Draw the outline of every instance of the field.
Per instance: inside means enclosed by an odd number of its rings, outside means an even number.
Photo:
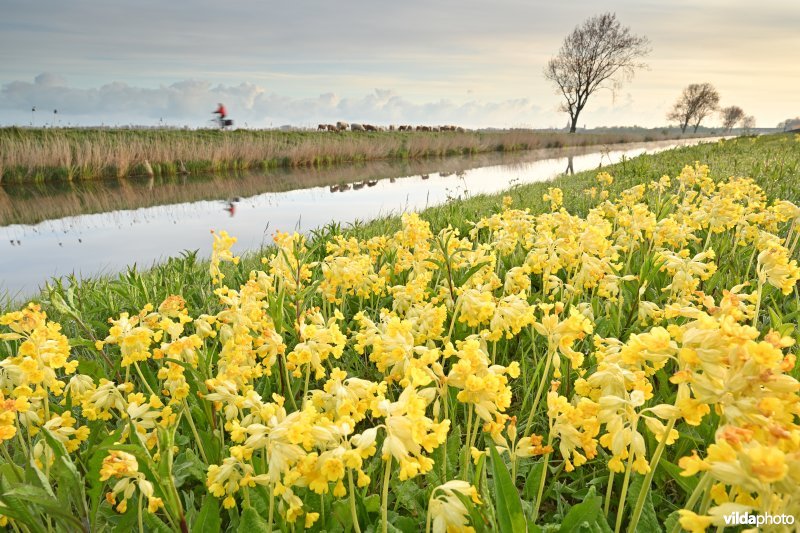
[[[170,176],[182,174],[285,167],[321,166],[386,159],[409,159],[489,152],[658,140],[681,137],[679,130],[650,130],[634,128],[608,132],[571,135],[565,133],[516,130],[489,132],[328,132],[256,130],[239,130],[229,131],[205,130],[43,129],[0,128],[0,182],[21,182],[55,180],[75,180],[143,175]]]
[[[234,239],[221,228],[210,237],[212,261],[200,262],[193,251],[143,272],[133,268],[115,278],[54,283],[30,306],[6,306],[0,324],[0,523],[16,531],[398,531],[622,531],[698,531],[722,527],[731,513],[800,517],[800,384],[796,365],[800,226],[800,136],[780,135],[727,141],[674,150],[543,183],[345,228],[330,226],[306,236],[276,232],[274,247],[237,257]]]

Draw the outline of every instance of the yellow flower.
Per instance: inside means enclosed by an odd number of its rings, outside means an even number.
[[[757,446],[746,450],[746,457],[749,463],[750,470],[762,481],[766,483],[772,483],[781,481],[789,472],[789,467],[786,463],[786,458],[784,452],[777,448],[770,446]]]
[[[315,512],[311,512],[313,513],[306,513],[304,523],[304,527],[307,529],[311,528],[315,522],[319,519],[320,514]]]
[[[702,516],[688,510],[682,509],[678,511],[680,515],[679,522],[682,528],[693,533],[703,533],[713,523],[713,517],[709,516]]]
[[[376,413],[385,417],[386,437],[383,444],[382,453],[384,460],[388,460],[390,456],[397,460],[400,465],[399,479],[404,480],[429,471],[433,468],[434,461],[424,455],[423,451],[431,452],[444,442],[451,423],[449,419],[436,423],[425,415],[425,409],[432,399],[431,395],[423,395],[412,387],[406,387],[395,403],[385,399],[379,402]],[[434,392],[431,388],[426,390]]]
[[[548,188],[548,192],[543,195],[543,201],[550,201],[550,207],[551,211],[556,211],[562,206],[563,202],[563,192],[558,188]]]
[[[233,255],[230,249],[237,240],[235,237],[231,237],[225,230],[218,233],[212,231],[213,237],[212,253],[209,271],[212,278],[212,282],[216,284],[221,283],[225,276],[220,269],[220,262],[231,262],[234,264],[239,264],[239,257]]]
[[[445,533],[458,531],[463,532],[475,532],[474,528],[469,525],[469,512],[455,493],[470,497],[474,504],[479,505],[481,504],[476,488],[465,481],[457,480],[452,480],[433,489],[428,505],[428,519],[432,526],[432,531],[436,533]]]

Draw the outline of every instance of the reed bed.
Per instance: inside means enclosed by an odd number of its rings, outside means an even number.
[[[323,166],[332,164],[387,159],[398,159],[569,146],[657,140],[679,137],[673,130],[641,130],[596,134],[572,134],[526,130],[447,132],[332,132],[252,130],[219,131],[213,130],[25,129],[21,128],[0,128],[0,181],[15,182],[89,179],[132,176],[152,173],[161,176],[192,172],[208,172],[277,167]]]
[[[35,224],[42,221],[77,215],[207,200],[227,200],[237,197],[245,198],[269,192],[278,192],[315,187],[332,187],[363,182],[437,173],[448,176],[481,167],[497,165],[507,166],[511,170],[532,161],[556,157],[577,156],[598,150],[598,147],[567,147],[532,150],[521,152],[488,152],[458,156],[375,160],[347,164],[315,165],[292,168],[280,167],[207,173],[190,176],[180,175],[145,176],[66,181],[8,182],[0,185],[0,226],[15,224]]]

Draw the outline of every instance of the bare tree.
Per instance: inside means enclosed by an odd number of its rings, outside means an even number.
[[[720,98],[719,94],[715,88],[709,83],[703,83],[701,84],[691,84],[685,88],[678,100],[674,105],[672,110],[667,114],[667,119],[677,121],[680,125],[683,134],[689,124],[693,123],[695,133],[703,119],[717,109]]]
[[[720,110],[720,114],[723,120],[723,126],[726,131],[730,131],[737,123],[745,117],[744,111],[739,106],[730,106]]]
[[[750,115],[743,118],[742,123],[742,127],[746,133],[750,133],[754,129],[756,124],[756,120],[754,116]]]
[[[777,128],[783,131],[789,131],[800,128],[800,116],[792,119],[791,118],[779,123],[777,126]]]
[[[619,85],[618,74],[627,79],[632,77],[635,70],[647,66],[638,60],[650,52],[649,42],[646,37],[633,35],[629,28],[622,26],[613,13],[605,13],[588,19],[574,29],[572,33],[566,37],[557,55],[550,60],[544,71],[545,77],[554,83],[565,99],[560,108],[570,115],[570,132],[575,133],[579,114],[584,108],[590,95],[610,83],[613,87]]]

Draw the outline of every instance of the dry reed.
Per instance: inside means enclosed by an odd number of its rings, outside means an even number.
[[[156,175],[177,175],[183,167],[192,172],[248,169],[278,166],[297,167],[397,158],[414,158],[495,151],[511,151],[564,146],[614,143],[671,138],[676,136],[672,130],[641,130],[596,134],[572,134],[523,130],[464,132],[379,132],[375,133],[289,132],[266,130],[239,130],[233,131],[187,130],[39,129],[0,128],[0,181],[36,181],[58,179],[66,180],[132,176],[145,173],[148,160]]]

